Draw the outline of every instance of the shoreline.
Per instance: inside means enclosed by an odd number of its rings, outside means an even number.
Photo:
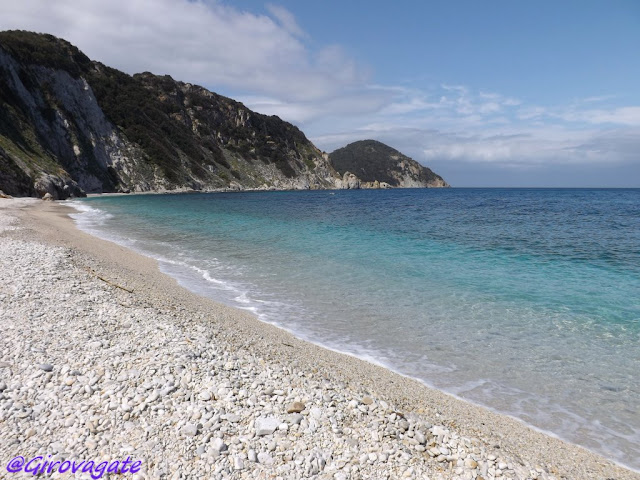
[[[415,422],[445,427],[459,437],[476,440],[483,455],[507,466],[499,475],[489,476],[490,470],[477,474],[486,478],[534,478],[521,475],[525,470],[540,469],[539,478],[593,478],[640,479],[640,474],[613,463],[594,453],[529,427],[521,421],[489,410],[427,386],[416,380],[349,354],[345,354],[299,339],[281,328],[262,322],[249,313],[219,304],[184,289],[172,278],[160,272],[156,261],[114,243],[94,237],[79,230],[68,216],[72,209],[62,204],[34,201],[0,200],[0,216],[6,212],[21,219],[22,229],[5,232],[0,235],[22,241],[34,241],[67,249],[74,267],[95,272],[94,281],[118,296],[133,297],[160,312],[176,312],[187,329],[186,317],[201,319],[192,326],[216,330],[237,353],[250,347],[251,354],[268,365],[297,365],[296,369],[310,377],[322,372],[329,383],[362,398],[373,400],[373,405],[390,405],[405,418],[416,418]],[[403,437],[393,440],[412,451],[411,461],[406,459],[407,469],[417,462],[431,475],[446,475],[442,478],[462,478],[474,469],[458,465],[457,459],[439,459]],[[247,467],[238,469],[236,473],[252,471]],[[4,207],[7,202],[18,202],[13,206]],[[386,469],[373,462],[383,473]],[[317,408],[325,408],[321,401]],[[458,474],[455,468],[464,468]],[[118,286],[134,292],[129,293]]]

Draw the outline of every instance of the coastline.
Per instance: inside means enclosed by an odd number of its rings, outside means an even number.
[[[249,313],[218,304],[183,289],[176,281],[160,272],[156,261],[120,246],[79,231],[68,216],[72,209],[60,203],[0,199],[0,216],[8,214],[19,218],[20,229],[6,231],[0,234],[17,242],[34,242],[63,248],[71,266],[85,276],[76,280],[107,293],[116,312],[119,303],[152,309],[157,315],[173,319],[184,332],[213,331],[233,356],[248,351],[266,369],[279,370],[295,364],[296,376],[312,381],[302,387],[319,389],[313,382],[328,386],[318,400],[314,391],[298,398],[306,406],[301,415],[310,417],[312,404],[319,410],[349,408],[359,410],[370,423],[377,411],[386,410],[397,418],[405,418],[417,425],[446,428],[450,437],[469,439],[468,450],[478,449],[476,464],[458,465],[459,458],[448,459],[429,454],[429,446],[422,450],[412,441],[417,435],[378,440],[378,444],[397,443],[397,450],[410,456],[398,456],[398,467],[389,460],[380,463],[380,452],[372,451],[378,460],[365,462],[359,470],[346,472],[347,478],[366,477],[369,468],[394,477],[414,468],[408,475],[425,473],[435,478],[466,478],[468,473],[473,478],[531,478],[535,478],[618,479],[640,479],[640,474],[622,468],[589,451],[532,429],[517,420],[468,403],[374,364],[303,341],[283,330],[260,321]],[[269,472],[268,462],[252,462],[246,455],[242,468],[236,468],[232,461],[220,471],[239,478],[253,471],[259,465]],[[35,442],[35,435],[9,447],[2,453],[3,462],[22,452],[23,446]],[[338,399],[326,400],[327,391],[336,393],[341,400],[359,398],[355,406],[334,405]],[[253,423],[238,419],[240,432],[253,430]],[[342,472],[343,468],[321,472],[331,478]],[[285,405],[294,399],[284,394],[280,405]],[[377,434],[364,443],[374,448]],[[316,419],[322,436],[323,415]],[[272,411],[284,418],[285,414],[272,405]],[[213,466],[222,462],[219,451]],[[0,370],[0,380],[10,382]],[[487,464],[486,471],[480,471],[483,461]],[[155,478],[151,468],[146,478]],[[498,469],[499,463],[512,468]],[[340,463],[325,460],[325,465]],[[243,449],[237,451],[241,461]],[[187,446],[197,449],[197,444]]]

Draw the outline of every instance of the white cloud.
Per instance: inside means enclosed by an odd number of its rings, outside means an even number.
[[[466,86],[462,85],[457,85],[441,84],[442,89],[458,93],[461,96],[466,96],[468,93],[468,89]]]
[[[581,140],[569,136],[559,139],[540,138],[538,131],[511,135],[497,135],[493,136],[479,135],[468,136],[460,135],[449,135],[433,138],[434,142],[423,150],[426,161],[445,158],[456,161],[480,163],[499,164],[512,167],[537,165],[551,163],[555,164],[580,162],[585,160],[578,155],[573,154],[570,150],[580,144]]]
[[[388,93],[393,95],[393,102],[386,106],[380,113],[381,115],[398,116],[403,116],[420,114],[427,115],[441,127],[444,123],[459,124],[468,124],[472,122],[487,123],[504,123],[508,112],[515,112],[514,108],[522,103],[518,100],[495,93],[473,93],[469,87],[458,85],[453,86],[444,84],[440,88],[427,93],[418,89],[403,88],[387,89]]]
[[[572,110],[560,113],[556,116],[566,121],[573,122],[583,122],[593,124],[613,124],[633,126],[640,126],[640,107],[636,106],[605,109]]]
[[[572,123],[590,125],[618,125],[634,127],[640,125],[640,106],[632,106],[601,108],[597,109],[589,108],[585,108],[585,105],[596,102],[601,102],[610,97],[596,97],[589,99],[585,99],[579,102],[565,106],[546,107],[534,106],[521,106],[517,112],[517,117],[521,120],[535,120],[556,121],[560,120],[566,123]]]
[[[390,100],[383,92],[361,91],[347,92],[332,98],[327,98],[320,102],[314,101],[302,101],[298,102],[284,101],[274,97],[247,95],[237,99],[253,110],[270,115],[276,115],[291,122],[302,124],[330,118],[339,117],[355,121],[363,116],[377,114]]]
[[[602,102],[616,98],[616,95],[601,95],[599,96],[592,96],[580,99],[575,103],[598,103]]]
[[[305,32],[301,29],[296,20],[293,14],[283,7],[278,5],[272,4],[267,4],[266,7],[269,12],[274,17],[278,20],[281,26],[287,31],[293,35],[299,37],[304,37],[306,36]]]
[[[312,137],[313,141],[323,149],[330,151],[353,141],[365,138],[376,139],[387,143],[425,165],[438,165],[446,179],[447,168],[453,168],[454,164],[483,166],[482,168],[518,170],[526,171],[532,168],[540,169],[561,167],[574,168],[581,166],[634,164],[640,166],[640,129],[630,130],[625,129],[603,132],[596,129],[586,130],[572,130],[559,127],[513,126],[499,126],[471,131],[446,131],[434,128],[422,128],[416,125],[400,127],[393,124],[373,123],[362,128],[337,134]]]
[[[71,41],[92,58],[130,73],[147,70],[160,74],[169,74],[178,79],[203,84],[214,89],[222,87],[274,95],[283,100],[294,101],[324,98],[340,94],[343,89],[363,83],[367,72],[362,70],[336,46],[327,46],[316,52],[309,49],[303,42],[304,33],[297,24],[293,15],[281,6],[271,5],[267,8],[272,16],[255,14],[216,2],[177,0],[26,0],[10,3],[4,0],[3,13],[0,19],[0,29],[22,29],[50,33]]]
[[[546,115],[547,115],[547,109],[543,107],[537,106],[524,106],[518,110],[516,114],[520,120],[527,120],[538,119]]]

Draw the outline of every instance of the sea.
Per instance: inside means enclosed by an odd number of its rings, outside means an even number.
[[[640,189],[424,189],[206,193],[155,195],[99,196],[72,202],[79,213],[71,215],[82,230],[131,248],[158,260],[161,270],[192,291],[222,303],[253,312],[260,320],[279,326],[308,341],[373,362],[465,400],[514,417],[531,426],[587,448],[640,472]]]

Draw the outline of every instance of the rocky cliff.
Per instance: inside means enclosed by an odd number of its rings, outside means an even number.
[[[11,195],[42,196],[49,192],[56,200],[96,192],[126,192],[208,190],[224,188],[292,189],[356,188],[368,185],[368,180],[338,173],[331,164],[328,156],[317,149],[298,128],[276,117],[253,112],[240,103],[195,85],[148,73],[131,76],[90,59],[70,43],[52,36],[20,31],[0,32],[0,190]],[[387,181],[387,175],[377,180]]]
[[[449,186],[442,178],[431,170],[396,150],[380,142],[373,140],[365,140],[352,143],[329,154],[330,163],[342,177],[341,182],[356,185],[356,178],[360,180],[358,188],[381,188],[398,187],[402,188],[445,187]]]
[[[27,32],[1,32],[0,37],[0,188],[11,195],[43,195],[48,192],[58,199],[89,192],[137,191],[233,188],[263,188],[288,189],[333,188],[336,173],[322,154],[296,127],[275,117],[257,114],[237,102],[200,87],[147,73],[131,76],[90,60],[70,43],[48,35],[40,35]]]

